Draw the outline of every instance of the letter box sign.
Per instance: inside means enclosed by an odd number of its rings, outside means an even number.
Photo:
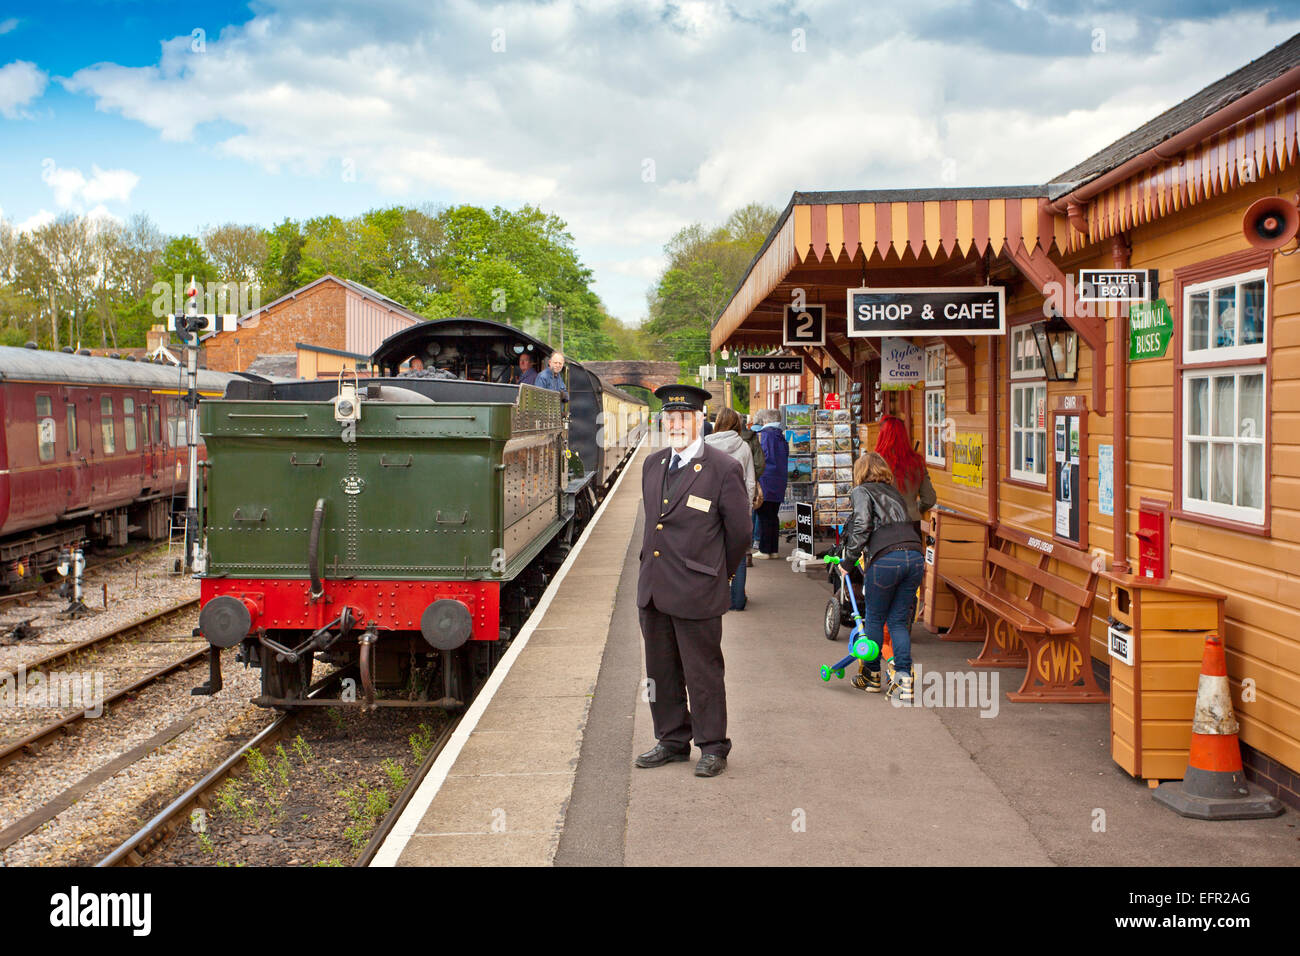
[[[999,286],[940,288],[860,288],[847,290],[848,336],[853,337],[975,335],[1002,335],[1005,331],[1005,290]]]
[[[1081,269],[1079,273],[1078,302],[1113,302],[1128,303],[1149,301],[1159,284],[1157,270],[1135,269]]]

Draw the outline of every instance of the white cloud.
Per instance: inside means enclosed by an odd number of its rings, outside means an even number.
[[[21,60],[16,60],[0,68],[0,114],[8,119],[26,118],[22,109],[43,94],[48,82],[48,75],[33,63]],[[0,33],[8,32],[0,29]]]
[[[56,217],[54,213],[42,208],[36,213],[19,223],[15,224],[15,229],[20,232],[31,232],[54,221]]]
[[[468,0],[403,0],[363,9],[340,0],[282,0],[245,23],[208,36],[204,53],[192,52],[189,35],[164,42],[158,63],[140,68],[101,63],[76,72],[64,86],[93,97],[97,108],[146,124],[165,140],[192,141],[215,130],[217,150],[275,173],[321,176],[323,213],[352,177],[409,202],[437,193],[458,202],[543,205],[566,219],[582,253],[620,292],[609,304],[617,315],[644,311],[643,289],[632,290],[633,278],[654,279],[649,267],[665,241],[690,221],[715,222],[749,200],[783,206],[793,190],[1041,183],[1185,97],[1266,51],[1300,24],[1249,12],[1181,22],[1135,15],[1107,19],[1109,53],[1091,53],[1095,15],[1007,6],[988,20],[946,0],[914,0],[896,9],[843,0],[815,6],[778,0],[748,5],[744,15],[723,0],[628,4],[607,0],[548,0],[483,6]],[[128,196],[136,182],[97,171],[103,194],[70,178],[52,186],[88,204]],[[806,53],[790,42],[795,28],[805,30]],[[1157,37],[1146,50],[1125,49],[1143,36]],[[493,52],[494,31],[504,31],[505,52]]]
[[[0,35],[3,35],[13,31],[18,25],[20,21],[16,18],[8,18],[0,22]]]
[[[47,158],[42,161],[41,179],[53,190],[55,203],[61,208],[82,211],[84,204],[95,203],[100,210],[104,201],[127,202],[132,191],[139,182],[139,176],[126,169],[104,170],[92,164],[92,175],[88,180],[78,168],[60,168],[54,159]]]

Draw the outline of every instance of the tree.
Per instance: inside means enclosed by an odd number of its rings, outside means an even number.
[[[267,256],[267,240],[264,231],[255,226],[228,223],[223,225],[207,228],[202,234],[203,247],[209,259],[213,264],[221,281],[230,282],[250,282],[256,280],[260,269]]]
[[[694,223],[680,230],[665,246],[668,265],[648,295],[649,316],[644,328],[649,336],[688,371],[708,362],[710,356],[709,339],[712,323],[720,314],[779,215],[776,209],[753,202],[733,212],[723,225],[711,229],[700,223]]]

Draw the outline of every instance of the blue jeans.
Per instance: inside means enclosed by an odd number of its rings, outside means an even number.
[[[912,666],[910,626],[915,594],[924,576],[924,558],[920,551],[900,550],[882,554],[869,564],[865,572],[864,601],[864,619],[866,636],[880,644],[883,642],[883,627],[888,624],[894,655],[894,666],[897,673],[907,673]],[[879,660],[867,665],[868,670],[879,670]]]
[[[731,582],[730,589],[730,610],[744,610],[747,602],[745,590],[747,562],[743,558]]]
[[[755,512],[752,518],[752,524],[753,530],[752,537],[753,549],[757,550],[759,545],[760,535],[760,530],[758,514]]]

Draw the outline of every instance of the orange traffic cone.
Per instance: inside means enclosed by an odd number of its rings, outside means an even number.
[[[1193,731],[1187,772],[1182,782],[1166,782],[1153,791],[1154,798],[1183,816],[1206,820],[1237,820],[1273,817],[1285,812],[1280,801],[1245,780],[1238,738],[1239,725],[1235,718],[1230,694],[1223,646],[1217,635],[1209,634],[1206,640],[1193,720]]]

